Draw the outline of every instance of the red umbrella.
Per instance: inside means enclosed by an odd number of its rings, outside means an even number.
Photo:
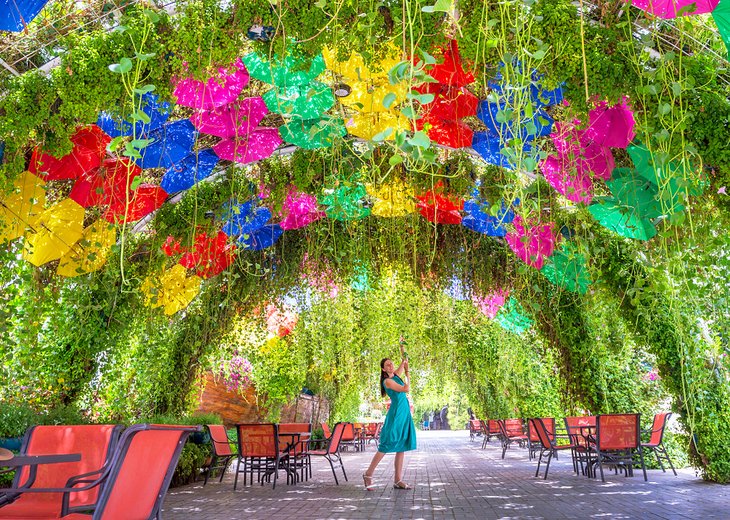
[[[60,158],[56,158],[43,152],[40,148],[36,148],[33,152],[28,170],[45,180],[55,180],[78,179],[82,174],[99,166],[106,154],[106,147],[112,139],[107,135],[96,125],[91,125],[79,129],[71,138],[73,145],[72,152]]]
[[[417,129],[422,130],[427,123],[429,127],[427,132],[430,139],[442,145],[454,148],[462,148],[471,147],[473,140],[473,131],[467,124],[457,120],[444,120],[428,116],[417,121]]]
[[[135,178],[141,174],[141,168],[127,159],[106,159],[100,167],[85,172],[76,180],[69,196],[83,207],[107,206],[114,200],[120,200],[125,201],[127,192]]]
[[[452,198],[442,193],[443,189],[443,183],[439,181],[434,188],[421,195],[415,196],[418,200],[417,207],[422,216],[431,222],[443,224],[460,224],[462,220],[462,216],[460,212],[464,205],[464,201],[457,197]]]
[[[235,244],[229,242],[229,236],[224,232],[220,230],[214,238],[204,233],[198,234],[195,238],[195,242],[191,250],[187,251],[180,260],[179,264],[189,269],[194,269],[196,274],[204,279],[218,275],[232,264],[235,256],[236,248]]]
[[[272,155],[274,151],[282,142],[277,128],[258,128],[243,138],[236,140],[231,139],[223,140],[212,148],[221,159],[225,159],[245,164],[264,159]]]
[[[135,222],[146,216],[161,207],[168,195],[166,191],[159,186],[147,184],[142,184],[135,190],[130,190],[129,195],[129,199],[127,202],[126,197],[118,198],[115,197],[107,210],[104,214],[104,218],[109,222],[119,224],[127,222]]]

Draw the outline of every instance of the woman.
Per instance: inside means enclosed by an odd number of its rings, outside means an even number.
[[[409,390],[409,381],[408,362],[404,355],[404,359],[396,370],[393,360],[386,358],[381,361],[380,392],[383,397],[387,394],[391,402],[380,435],[378,450],[374,456],[367,471],[363,475],[364,484],[367,491],[372,489],[374,471],[386,453],[395,453],[394,489],[412,489],[407,483],[403,482],[402,476],[404,457],[404,451],[416,450],[416,435],[409,404],[406,394]],[[405,382],[400,378],[405,373]],[[401,344],[401,354],[405,353]]]

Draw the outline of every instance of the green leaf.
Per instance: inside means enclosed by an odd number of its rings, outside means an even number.
[[[156,53],[137,53],[135,56],[138,60],[143,62],[148,60],[156,56]]]
[[[109,150],[113,152],[116,152],[121,146],[125,138],[125,136],[119,136],[112,139],[109,145]]]
[[[389,160],[389,165],[391,166],[395,166],[402,163],[403,159],[401,155],[396,154],[396,155],[391,156]]]
[[[383,105],[386,109],[390,109],[394,102],[396,101],[397,97],[393,92],[387,94],[384,98],[382,103]]]
[[[427,13],[440,12],[447,12],[447,13],[452,11],[452,0],[437,0],[433,6],[426,6],[422,8],[422,11]]]
[[[659,111],[660,115],[665,115],[669,114],[672,110],[672,108],[670,104],[666,103],[661,103],[659,106]]]
[[[151,84],[148,84],[141,87],[136,88],[134,89],[134,93],[141,95],[154,91],[156,89],[155,85]]]
[[[133,179],[133,180],[129,188],[133,191],[137,189],[141,184],[142,182],[142,177],[138,176]]]
[[[432,102],[435,98],[434,94],[427,93],[425,94],[421,94],[416,91],[413,91],[407,94],[407,98],[415,100],[422,104],[427,104]]]
[[[391,127],[386,128],[386,129],[379,133],[374,136],[373,135],[372,141],[377,142],[382,142],[388,138],[393,132],[395,130]]]
[[[137,139],[130,142],[130,143],[134,148],[138,149],[142,149],[148,146],[153,142],[154,142],[154,139]]]
[[[426,133],[422,131],[418,131],[414,133],[413,137],[407,140],[408,143],[414,146],[421,148],[427,148],[431,145],[431,141]]]
[[[145,123],[146,124],[150,124],[151,120],[150,116],[142,110],[138,109],[137,109],[130,115],[130,119],[134,121],[141,121]]]
[[[418,117],[413,107],[411,106],[407,106],[402,109],[401,108],[401,113],[410,119],[415,119]]]
[[[317,0],[314,5],[318,8],[323,9],[327,6],[327,0]]]
[[[115,73],[123,74],[131,71],[133,65],[132,60],[126,57],[122,57],[119,63],[113,64],[108,66],[109,70]]]

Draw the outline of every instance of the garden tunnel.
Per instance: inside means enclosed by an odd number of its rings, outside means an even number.
[[[0,326],[2,437],[21,427],[23,410],[80,420],[127,421],[186,416],[194,409],[204,375],[212,373],[236,390],[253,385],[262,408],[272,418],[305,387],[330,400],[334,419],[352,419],[377,400],[377,363],[405,339],[414,374],[413,399],[417,415],[449,401],[463,420],[467,406],[488,417],[675,411],[681,428],[671,442],[708,481],[730,482],[730,412],[728,254],[730,151],[729,0],[694,2],[615,2],[435,0],[367,2],[359,0],[124,1],[19,1],[0,20],[0,181]]]

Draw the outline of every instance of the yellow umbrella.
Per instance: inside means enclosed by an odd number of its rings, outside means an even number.
[[[146,297],[146,303],[153,308],[164,307],[165,315],[172,315],[188,306],[199,292],[202,279],[195,275],[187,277],[185,267],[179,264],[166,271],[160,276],[151,276],[145,280],[141,288]]]
[[[398,130],[413,130],[410,120],[400,113],[386,112],[371,112],[369,113],[358,113],[348,120],[345,125],[348,132],[352,135],[368,140],[389,128],[394,129],[387,138],[387,140],[393,140]]]
[[[29,223],[34,230],[26,235],[23,254],[24,259],[37,266],[60,258],[69,251],[72,247],[83,235],[84,208],[71,199],[65,199],[44,211]]]
[[[105,264],[113,246],[116,241],[116,229],[104,219],[100,219],[84,230],[82,238],[76,243],[72,249],[61,258],[56,273],[61,276],[74,277],[99,270]]]
[[[376,200],[370,212],[374,215],[382,217],[397,217],[416,212],[415,211],[414,195],[413,190],[400,181],[396,181],[383,185],[377,188],[372,185],[367,185],[367,193]]]
[[[43,210],[46,200],[45,184],[41,179],[25,170],[14,182],[12,188],[0,201],[0,243],[13,240],[23,235],[30,222],[35,215]]]

